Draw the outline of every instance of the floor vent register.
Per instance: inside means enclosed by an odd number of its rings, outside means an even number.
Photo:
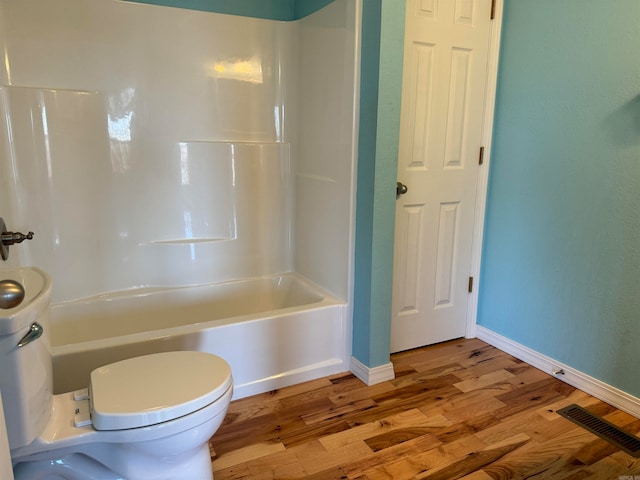
[[[556,411],[557,413],[589,431],[601,438],[611,443],[632,456],[637,458],[640,457],[640,439],[637,437],[608,422],[600,417],[591,413],[578,405],[573,404]]]

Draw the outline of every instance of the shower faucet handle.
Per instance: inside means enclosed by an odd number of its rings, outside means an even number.
[[[8,258],[9,252],[9,246],[14,244],[23,242],[25,240],[31,240],[34,236],[34,232],[29,232],[25,234],[18,232],[11,232],[7,231],[6,226],[4,220],[0,216],[0,256],[5,262]]]
[[[18,232],[2,232],[0,239],[3,245],[9,246],[14,244],[23,242],[25,240],[31,240],[35,234],[31,231],[25,234]]]

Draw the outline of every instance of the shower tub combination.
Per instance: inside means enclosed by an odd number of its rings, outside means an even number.
[[[208,285],[173,288],[145,288],[57,304],[52,307],[52,347],[54,362],[54,389],[57,393],[82,388],[87,385],[91,370],[108,363],[149,353],[177,350],[194,350],[218,354],[230,364],[234,378],[234,398],[239,398],[349,369],[344,365],[345,345],[339,340],[345,337],[345,304],[296,274],[291,274]]]
[[[195,350],[217,354],[231,364],[235,399],[350,369],[354,248],[360,0],[335,0],[298,21],[286,22],[111,0],[0,0],[3,34],[0,41],[5,57],[0,70],[0,211],[10,230],[35,231],[35,239],[13,249],[5,267],[36,266],[52,276],[51,334],[55,393],[85,387],[92,370],[108,363],[145,354],[173,350]]]

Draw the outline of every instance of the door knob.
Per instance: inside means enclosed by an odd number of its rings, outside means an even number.
[[[402,183],[398,181],[396,187],[396,197],[398,197],[407,193],[408,189],[408,187]]]

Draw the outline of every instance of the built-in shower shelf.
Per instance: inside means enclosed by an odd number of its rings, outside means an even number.
[[[101,94],[101,92],[96,90],[85,90],[69,88],[52,87],[42,86],[13,85],[2,85],[2,88],[8,90],[28,90],[40,92],[56,93],[57,92],[63,93],[80,94]]]
[[[235,238],[233,237],[212,237],[210,238],[188,238],[182,239],[160,240],[151,241],[146,243],[142,243],[141,245],[178,245],[199,244],[216,243],[216,242],[232,240]]]
[[[230,145],[253,146],[259,146],[263,145],[268,146],[288,146],[290,142],[272,141],[264,141],[242,140],[181,140],[177,142],[180,144],[200,144],[223,145]]]

